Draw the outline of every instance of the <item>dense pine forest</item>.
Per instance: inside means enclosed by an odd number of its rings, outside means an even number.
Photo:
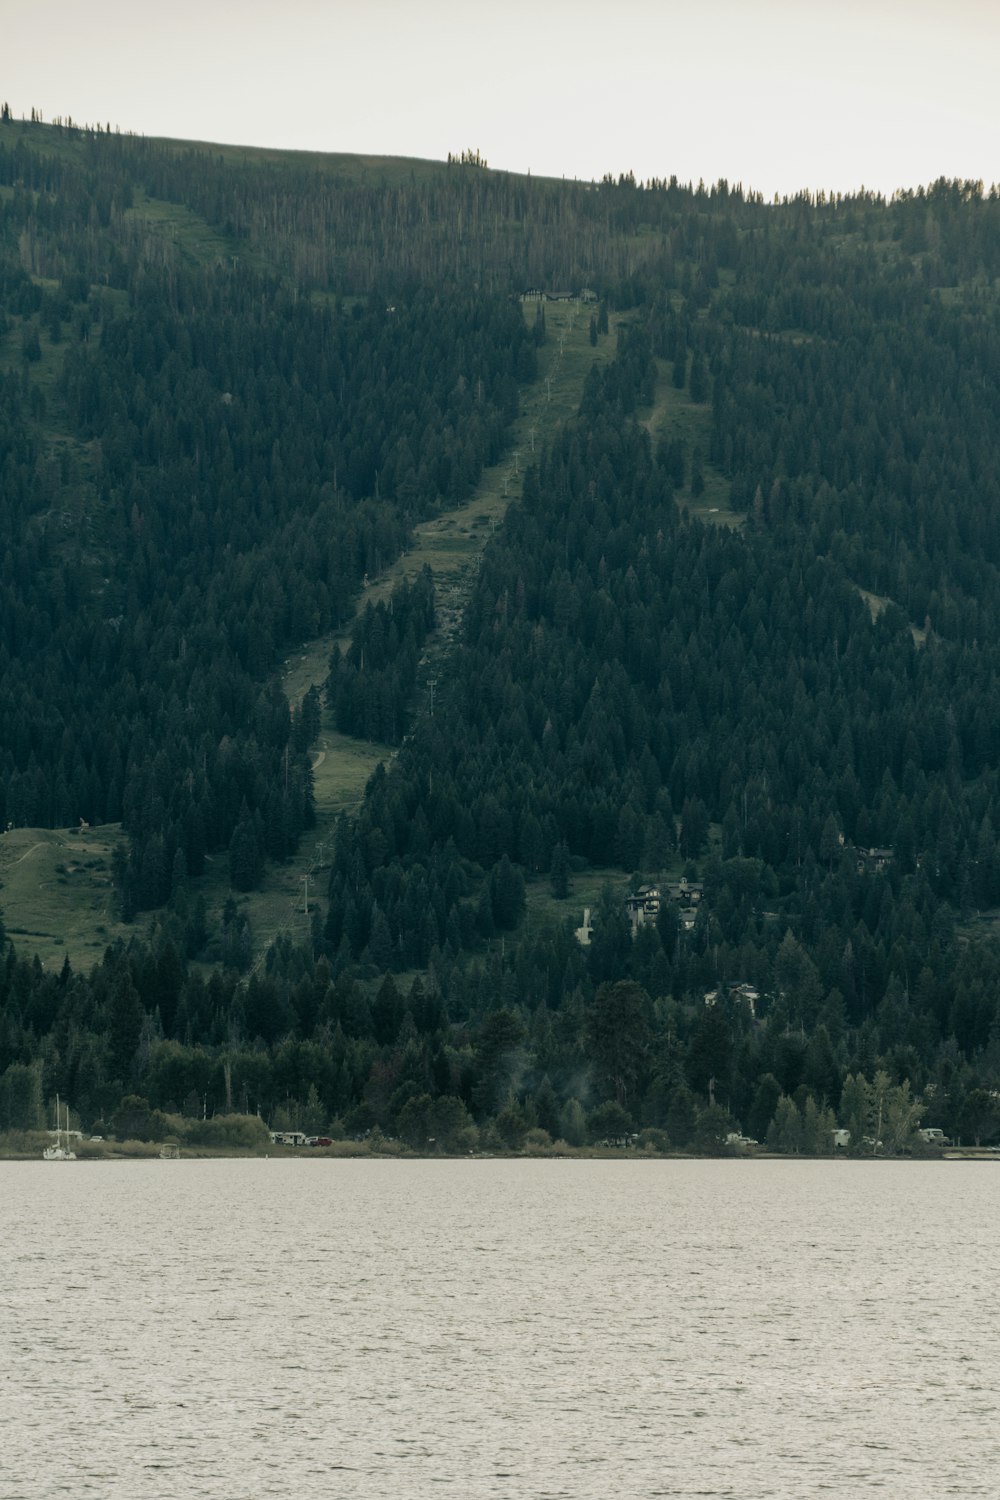
[[[1000,855],[997,802],[1000,767],[1000,197],[978,184],[945,181],[908,193],[765,202],[726,184],[540,182],[492,172],[464,153],[443,164],[239,152],[3,119],[0,138],[0,828],[117,825],[114,902],[130,931],[88,972],[42,965],[17,933],[0,958],[0,1131],[40,1128],[57,1091],[86,1131],[158,1138],[257,1116],[280,1128],[451,1151],[545,1149],[608,1141],[714,1153],[740,1133],[779,1151],[919,1151],[918,1124],[977,1145],[1000,1136]],[[366,605],[364,589],[408,549],[417,523],[460,507],[500,456],[547,345],[546,295],[578,298],[591,335],[614,350],[584,381],[578,413],[522,460],[505,522],[488,541],[457,633],[444,641],[431,569]],[[237,902],[294,851],[315,817],[312,750],[323,727],[391,747],[356,812],[339,818],[308,943],[282,938],[255,960]],[[279,685],[286,652],[342,631],[323,681],[292,705]],[[232,894],[216,925],[202,894],[207,861],[226,866]]]

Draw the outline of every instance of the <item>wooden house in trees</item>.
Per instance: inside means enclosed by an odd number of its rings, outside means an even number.
[[[745,1007],[752,1019],[756,1019],[756,1003],[760,996],[758,989],[750,983],[743,981],[732,981],[727,984],[704,993],[704,1002],[707,1008],[715,1007],[722,995],[726,995],[733,1004]]]
[[[861,848],[857,849],[857,870],[859,874],[869,873],[882,874],[892,861],[894,853],[893,848]]]
[[[704,887],[702,882],[688,881],[683,875],[679,881],[667,883],[666,888],[668,895],[680,905],[689,906],[698,906],[702,899]]]
[[[691,882],[682,877],[679,881],[666,884],[662,891],[658,886],[644,885],[626,897],[625,904],[633,940],[641,928],[656,922],[662,903],[667,898],[677,903],[680,929],[688,933],[694,928],[702,900],[703,886],[701,882]]]
[[[667,895],[678,905],[680,925],[683,931],[688,932],[694,928],[702,902],[704,884],[681,877],[679,881],[670,883],[666,887]]]
[[[661,896],[658,886],[644,885],[626,898],[625,904],[633,938],[641,927],[655,922],[660,909]]]

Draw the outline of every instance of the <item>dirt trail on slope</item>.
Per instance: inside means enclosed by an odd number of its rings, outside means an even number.
[[[332,650],[348,646],[355,617],[370,603],[385,601],[399,581],[415,578],[426,563],[431,567],[435,581],[438,627],[428,646],[429,655],[439,651],[453,637],[469,595],[480,555],[513,499],[519,497],[524,470],[561,424],[576,414],[585,378],[593,363],[604,364],[614,355],[614,338],[604,336],[594,348],[589,344],[589,310],[585,305],[546,304],[547,340],[539,352],[539,376],[521,392],[521,414],[512,426],[508,448],[499,463],[484,471],[470,501],[421,522],[414,528],[412,546],[360,593],[354,615],[340,630],[316,639],[287,661],[282,684],[291,704],[299,703],[311,685],[323,686]],[[535,303],[527,309],[533,321]]]
[[[312,685],[323,688],[332,651],[348,646],[354,621],[367,604],[387,599],[400,580],[415,578],[425,564],[431,566],[435,583],[437,627],[427,642],[420,670],[425,684],[456,638],[484,548],[502,521],[510,502],[519,497],[525,469],[562,424],[576,416],[585,379],[594,363],[604,365],[615,356],[614,328],[593,347],[589,341],[590,307],[572,303],[545,304],[546,341],[539,351],[539,377],[521,392],[521,414],[512,427],[508,448],[499,463],[484,471],[469,502],[421,522],[414,528],[411,548],[362,591],[353,617],[342,629],[307,644],[286,662],[281,684],[291,704],[297,704]],[[396,753],[392,747],[369,743],[337,733],[324,707],[323,727],[313,764],[316,828],[302,838],[299,855],[265,876],[265,890],[246,899],[252,917],[258,968],[268,947],[283,931],[300,940],[309,930],[308,893],[322,894],[333,844],[334,825],[340,813],[359,807],[367,780],[379,761],[388,761]],[[526,304],[525,317],[533,324],[537,303]]]

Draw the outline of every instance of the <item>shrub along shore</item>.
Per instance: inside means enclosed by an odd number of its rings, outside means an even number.
[[[242,1158],[309,1159],[489,1159],[494,1158],[632,1160],[705,1159],[778,1160],[792,1156],[806,1160],[871,1160],[884,1161],[987,1160],[1000,1161],[1000,1148],[950,1146],[943,1149],[917,1140],[903,1154],[873,1153],[869,1145],[856,1152],[780,1152],[747,1140],[718,1142],[699,1151],[673,1149],[664,1131],[651,1128],[630,1136],[576,1146],[538,1129],[530,1130],[517,1148],[484,1131],[480,1140],[409,1142],[374,1129],[363,1138],[324,1139],[324,1144],[293,1146],[274,1140],[259,1117],[235,1114],[196,1121],[170,1115],[161,1117],[168,1129],[152,1138],[69,1136],[77,1161],[102,1162],[157,1159],[167,1153],[182,1159]],[[53,1141],[52,1131],[16,1130],[0,1133],[0,1161],[36,1161]]]

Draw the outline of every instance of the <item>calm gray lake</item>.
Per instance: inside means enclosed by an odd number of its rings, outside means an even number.
[[[0,1164],[0,1493],[5,1499],[154,1500],[477,1497],[713,1497],[990,1496],[1000,1494],[999,1170],[991,1165],[951,1163],[537,1161],[357,1162],[273,1161]]]

